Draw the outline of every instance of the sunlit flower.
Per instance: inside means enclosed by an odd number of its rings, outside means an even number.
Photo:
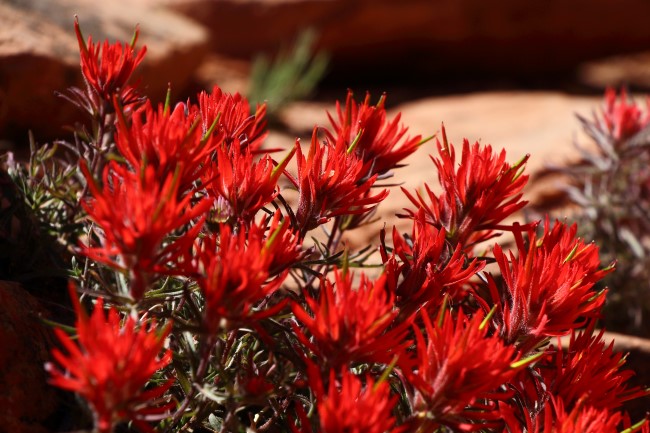
[[[547,336],[565,335],[585,322],[585,318],[598,316],[605,299],[605,291],[595,292],[592,287],[613,268],[601,269],[597,245],[586,244],[576,236],[577,225],[569,226],[558,222],[551,228],[547,219],[542,237],[535,236],[534,230],[530,231],[527,247],[520,232],[514,233],[517,242],[518,258],[513,252],[505,253],[499,245],[495,245],[494,253],[503,281],[500,285],[495,277],[489,276],[488,280],[492,301],[499,305],[495,319],[500,325],[506,341],[530,346]]]
[[[600,331],[597,335],[593,335],[595,323],[593,320],[588,327],[581,332],[573,332],[568,346],[563,351],[561,346],[549,354],[545,361],[540,364],[540,372],[544,377],[547,389],[554,395],[561,397],[565,405],[570,408],[585,405],[598,409],[618,409],[627,401],[648,395],[649,391],[636,387],[628,386],[628,381],[634,374],[632,370],[626,370],[622,368],[625,362],[624,354],[620,352],[614,352],[612,341],[608,346],[603,339],[604,330]]]
[[[290,178],[299,191],[299,201],[296,215],[300,229],[303,234],[328,221],[331,217],[348,214],[360,214],[368,211],[388,195],[388,191],[384,190],[372,195],[365,195],[376,181],[377,175],[370,176],[370,163],[365,163],[347,148],[345,142],[341,140],[333,143],[326,139],[323,143],[319,143],[317,127],[313,132],[310,148],[306,159],[303,154],[300,145],[296,143],[298,174],[297,179]]]
[[[322,365],[336,369],[355,363],[390,363],[395,356],[399,357],[410,343],[406,338],[409,322],[404,322],[397,325],[394,322],[399,312],[394,307],[394,297],[386,291],[384,275],[373,282],[362,273],[358,285],[353,285],[353,274],[335,270],[334,275],[334,283],[323,279],[320,289],[320,296],[318,300],[305,295],[305,300],[312,313],[297,304],[292,305],[297,320],[309,331],[310,339],[299,326],[294,326],[296,336],[305,346],[313,351]]]
[[[128,102],[133,91],[127,84],[135,69],[143,59],[146,52],[146,45],[138,52],[134,51],[139,33],[137,26],[131,44],[115,43],[111,44],[106,40],[102,45],[94,43],[89,35],[87,43],[83,39],[78,21],[75,17],[74,26],[80,50],[82,73],[87,84],[104,100],[112,103],[113,95],[119,95],[123,102]]]
[[[496,155],[491,146],[481,146],[478,142],[470,146],[469,141],[464,139],[461,160],[457,164],[455,149],[448,141],[444,127],[442,127],[442,143],[437,139],[439,158],[432,158],[437,170],[442,192],[437,194],[425,183],[426,198],[419,191],[415,196],[402,188],[409,200],[416,206],[416,210],[407,210],[407,217],[414,218],[420,208],[424,210],[429,224],[446,230],[447,238],[455,245],[460,245],[469,250],[476,244],[494,237],[496,230],[508,230],[509,226],[501,225],[503,220],[522,208],[527,202],[521,200],[521,192],[528,180],[528,176],[522,174],[528,155],[514,165],[507,163],[505,149]]]
[[[650,123],[650,114],[644,114],[634,101],[630,101],[625,88],[620,91],[620,98],[617,98],[617,92],[612,88],[607,88],[605,95],[605,103],[602,112],[602,117],[596,117],[596,124],[599,129],[610,136],[617,142],[630,138]]]
[[[276,165],[268,154],[263,155],[258,161],[254,161],[254,157],[251,149],[247,147],[240,147],[236,138],[233,146],[229,149],[222,146],[218,147],[215,154],[216,164],[210,166],[204,175],[204,182],[210,195],[216,198],[223,198],[228,204],[228,216],[237,221],[251,221],[259,210],[273,200],[279,192],[277,184],[279,178],[295,151],[294,149],[286,156],[280,164]]]
[[[144,166],[135,174],[125,167],[113,162],[104,168],[102,187],[98,185],[83,162],[81,166],[93,198],[84,202],[83,206],[89,216],[101,229],[100,246],[83,245],[83,253],[91,259],[129,273],[131,296],[136,300],[141,299],[152,280],[157,274],[175,272],[182,274],[182,270],[175,267],[191,250],[191,246],[201,228],[211,200],[205,199],[193,204],[189,195],[179,200],[179,178],[172,173],[160,179],[153,166]],[[168,237],[179,230],[183,233],[168,241]],[[193,221],[194,225],[187,229]]]
[[[254,153],[258,151],[267,135],[265,114],[266,110],[266,104],[258,105],[255,113],[251,114],[248,101],[237,92],[233,95],[223,92],[218,86],[214,86],[212,93],[202,92],[198,95],[199,112],[201,119],[202,133],[205,134],[209,132],[224,140],[224,144],[229,148],[234,144],[242,148],[247,148]]]
[[[161,104],[155,109],[148,100],[145,105],[132,114],[130,123],[118,110],[117,130],[115,136],[115,141],[117,148],[121,154],[129,163],[135,171],[144,164],[155,169],[158,178],[163,179],[172,174],[179,176],[179,193],[184,193],[201,175],[206,169],[210,161],[210,154],[214,149],[212,137],[204,137],[199,126],[199,120],[189,113],[190,109],[184,104],[177,104],[173,111]]]
[[[352,91],[348,91],[344,108],[337,100],[336,107],[336,120],[332,115],[328,114],[333,129],[333,133],[326,132],[331,142],[343,141],[348,148],[356,141],[354,148],[355,154],[366,163],[371,163],[371,174],[383,174],[394,168],[398,168],[400,162],[415,151],[422,143],[421,136],[406,137],[407,128],[400,124],[401,114],[397,114],[392,121],[388,121],[384,104],[386,97],[384,93],[375,106],[370,105],[370,93],[360,105],[354,100]]]
[[[229,225],[224,224],[220,225],[218,235],[209,236],[201,240],[201,244],[198,252],[196,266],[200,275],[198,282],[205,301],[205,327],[213,333],[220,327],[227,327],[244,323],[250,324],[257,320],[277,313],[283,306],[282,302],[268,308],[258,310],[259,303],[277,291],[287,274],[286,270],[273,277],[270,272],[275,254],[287,255],[286,249],[295,249],[295,244],[284,245],[279,243],[272,233],[265,237],[266,220],[259,225],[252,224],[248,229],[242,226],[238,233],[234,232]]]
[[[496,335],[488,336],[488,326],[483,323],[484,318],[478,314],[469,320],[460,310],[456,316],[443,312],[434,326],[426,314],[421,314],[427,335],[426,340],[418,328],[414,328],[416,338],[417,356],[403,363],[406,377],[417,391],[412,404],[415,412],[422,412],[431,428],[444,425],[465,430],[477,430],[494,422],[500,418],[493,399],[499,399],[498,388],[507,383],[518,372],[513,363],[518,360],[519,355],[514,346],[507,345]]]
[[[312,364],[308,370],[310,388],[314,391],[320,424],[320,432],[325,433],[398,433],[404,429],[395,426],[396,422],[391,413],[397,402],[397,398],[392,396],[388,383],[384,381],[376,382],[369,376],[362,379],[345,369],[341,370],[341,377],[338,381],[334,370],[330,370],[329,385],[326,391],[320,375],[320,369]],[[307,431],[304,427],[302,431]]]
[[[95,426],[100,433],[110,433],[119,421],[132,421],[141,431],[154,432],[148,421],[162,420],[176,404],[162,398],[173,382],[172,378],[161,386],[144,388],[151,380],[153,375],[171,362],[172,352],[163,349],[164,342],[171,329],[170,325],[158,331],[155,322],[138,325],[131,315],[121,323],[120,313],[114,308],[110,308],[106,318],[102,298],[98,299],[91,317],[86,316],[73,292],[73,300],[77,314],[76,328],[78,339],[76,343],[59,328],[54,329],[63,350],[52,349],[53,362],[45,364],[50,376],[50,383],[57,387],[76,392],[88,402],[95,416]]]
[[[392,255],[388,256],[384,232],[381,233],[382,245],[380,249],[387,277],[387,286],[396,296],[396,302],[402,311],[411,313],[430,304],[436,308],[441,303],[445,295],[455,298],[463,298],[466,294],[462,290],[465,283],[484,267],[484,263],[477,260],[467,261],[460,244],[454,248],[446,241],[446,232],[444,228],[438,229],[426,223],[421,210],[419,215],[413,222],[413,228],[410,238],[403,238],[394,227],[392,235],[393,243]]]

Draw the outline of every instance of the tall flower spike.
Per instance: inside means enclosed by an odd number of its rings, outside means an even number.
[[[497,336],[490,336],[483,317],[477,314],[469,320],[460,310],[454,318],[450,312],[442,311],[443,316],[439,317],[437,326],[432,323],[426,314],[421,314],[427,335],[426,342],[419,329],[414,327],[418,357],[403,363],[405,374],[417,391],[412,404],[415,411],[424,413],[424,419],[430,420],[429,428],[434,429],[443,425],[462,430],[476,430],[493,425],[500,417],[493,400],[503,397],[496,392],[500,386],[505,384],[518,372],[513,363],[518,360],[519,355],[513,346],[508,346]]]
[[[371,209],[388,195],[388,191],[384,190],[374,195],[366,195],[376,180],[378,175],[370,175],[370,163],[365,163],[350,151],[343,140],[332,143],[326,140],[321,145],[318,138],[318,128],[314,128],[310,148],[306,159],[297,141],[296,146],[298,173],[298,178],[289,177],[299,191],[299,201],[296,215],[300,229],[302,235],[328,221],[331,217],[349,214],[359,214],[367,212]]]
[[[326,393],[320,374],[320,369],[311,362],[308,366],[309,382],[316,396],[318,414],[322,433],[399,433],[405,429],[395,426],[396,420],[391,414],[397,402],[396,396],[390,396],[390,387],[386,381],[375,382],[369,375],[363,380],[346,369],[341,370],[341,377],[340,382],[336,380],[335,370],[330,370],[329,385]],[[303,427],[302,432],[309,431]]]
[[[93,198],[82,204],[89,216],[102,230],[101,246],[82,245],[83,253],[91,259],[128,273],[130,279],[131,297],[136,301],[142,298],[149,285],[158,274],[183,273],[178,264],[186,261],[192,245],[205,219],[205,215],[210,206],[210,200],[204,199],[192,205],[192,197],[188,195],[179,200],[178,176],[172,174],[160,179],[153,166],[144,166],[136,174],[114,162],[108,163],[103,172],[103,189],[97,184],[82,161],[81,169],[87,181]],[[167,238],[179,230],[186,230],[173,241],[166,242]]]
[[[64,351],[54,348],[51,353],[54,361],[46,364],[46,369],[50,375],[50,383],[57,387],[77,393],[88,402],[94,414],[96,430],[102,433],[111,433],[115,425],[122,421],[131,421],[140,431],[153,432],[150,421],[163,419],[176,404],[163,399],[165,392],[172,386],[174,379],[168,380],[164,385],[145,389],[153,375],[171,362],[171,352],[163,349],[164,342],[171,329],[169,325],[158,331],[155,322],[138,325],[132,317],[127,317],[122,325],[119,312],[111,307],[106,318],[102,298],[98,299],[91,317],[87,318],[72,287],[71,293],[77,314],[76,326],[78,338],[77,344],[59,328],[53,329]]]
[[[335,284],[323,279],[320,290],[320,299],[316,300],[306,296],[306,303],[313,313],[313,317],[302,307],[296,304],[292,305],[295,316],[309,332],[311,339],[295,324],[294,328],[297,338],[307,347],[313,351],[321,364],[329,368],[338,369],[358,363],[390,363],[395,356],[401,356],[411,342],[407,340],[407,332],[410,321],[405,321],[395,326],[394,322],[399,312],[394,308],[394,298],[385,290],[385,276],[381,277],[374,282],[370,281],[362,273],[358,288],[353,288],[353,274],[334,270]]]
[[[354,99],[352,91],[348,91],[344,109],[337,100],[336,107],[336,119],[328,113],[328,116],[334,132],[326,132],[332,143],[341,140],[349,147],[353,142],[358,141],[353,151],[366,163],[371,163],[371,173],[380,175],[398,167],[400,162],[415,151],[423,143],[420,135],[411,138],[405,137],[408,129],[400,124],[401,113],[397,115],[392,121],[388,121],[385,108],[385,93],[375,106],[370,105],[370,96],[368,92],[363,103],[358,104]]]
[[[247,233],[243,226],[238,233],[233,232],[230,226],[225,224],[220,225],[218,239],[212,236],[202,239],[197,258],[197,270],[201,275],[198,280],[199,285],[205,299],[205,326],[209,332],[215,332],[218,328],[253,324],[256,320],[276,314],[287,303],[283,302],[262,310],[256,310],[258,304],[276,291],[287,276],[287,270],[272,277],[270,271],[275,255],[286,255],[285,248],[294,248],[290,245],[283,245],[271,240],[272,234],[267,239],[264,235],[266,220],[259,225],[250,225]]]
[[[194,109],[183,104],[179,104],[172,110],[161,104],[155,109],[148,100],[147,103],[133,114],[130,125],[118,107],[118,118],[115,139],[117,148],[121,154],[129,163],[135,172],[144,164],[155,169],[157,175],[161,180],[174,173],[179,176],[179,193],[185,193],[206,169],[210,162],[210,156],[215,147],[211,137],[204,137],[199,126],[199,120],[190,113]]]
[[[91,36],[85,43],[76,16],[74,26],[80,51],[82,73],[87,84],[98,95],[107,102],[112,103],[114,96],[119,96],[123,103],[127,103],[129,99],[127,96],[132,93],[132,89],[126,86],[135,69],[143,59],[146,52],[146,45],[138,53],[134,50],[140,32],[137,27],[131,44],[111,43],[105,41],[102,45],[93,43]]]
[[[576,238],[577,225],[570,226],[557,221],[551,229],[550,220],[545,221],[543,234],[539,239],[531,229],[529,235],[529,245],[525,247],[522,232],[516,231],[515,236],[519,256],[504,253],[499,245],[495,245],[494,254],[504,282],[500,284],[489,274],[488,283],[493,302],[500,306],[494,318],[500,323],[504,338],[508,343],[520,343],[522,350],[531,348],[545,337],[565,335],[585,323],[585,318],[598,316],[605,299],[605,292],[594,292],[593,285],[614,268],[601,269],[597,245],[585,244],[580,238]]]
[[[419,207],[424,210],[429,224],[446,230],[448,239],[455,245],[460,245],[470,252],[474,245],[494,237],[496,230],[508,230],[512,227],[501,225],[502,221],[525,206],[526,202],[521,200],[521,192],[528,180],[528,176],[522,174],[528,155],[514,165],[507,163],[505,149],[497,155],[490,146],[481,146],[478,142],[470,146],[469,141],[464,139],[460,164],[457,164],[455,150],[452,144],[448,142],[444,126],[442,130],[442,142],[437,141],[439,158],[431,158],[437,168],[439,181],[443,191],[437,195],[425,184],[427,198],[423,197],[418,191],[415,196],[402,188],[409,200],[416,206],[416,210],[405,209],[408,214],[399,216],[414,218]]]
[[[203,135],[209,132],[221,136],[227,148],[235,144],[242,148],[246,148],[254,153],[258,152],[268,134],[266,130],[266,104],[258,105],[255,113],[251,116],[249,102],[237,92],[233,95],[223,92],[218,86],[214,86],[212,93],[202,92],[198,95],[199,111],[201,118]]]

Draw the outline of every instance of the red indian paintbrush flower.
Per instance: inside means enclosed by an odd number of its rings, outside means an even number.
[[[397,402],[397,398],[391,395],[390,388],[387,382],[383,381],[375,382],[369,375],[363,380],[346,369],[342,369],[340,380],[337,380],[335,370],[330,370],[329,385],[326,391],[322,381],[320,369],[315,365],[309,362],[308,367],[309,384],[315,394],[321,433],[398,433],[404,429],[395,426],[396,420],[391,414]],[[303,426],[302,432],[309,431]]]
[[[238,145],[239,140],[235,139],[229,149],[219,145],[216,151],[216,163],[208,168],[204,175],[204,182],[207,186],[208,193],[216,199],[221,199],[219,203],[222,209],[220,211],[223,220],[231,220],[248,222],[254,219],[256,212],[272,201],[278,194],[277,182],[294,153],[294,149],[276,166],[268,154],[262,156],[260,160],[255,162],[252,150],[246,146],[242,147]]]
[[[83,161],[81,167],[93,198],[82,204],[89,216],[102,230],[101,247],[83,245],[83,253],[91,259],[129,273],[131,296],[136,301],[142,298],[156,274],[183,273],[176,265],[187,260],[184,256],[191,251],[191,247],[205,219],[205,215],[210,206],[210,200],[204,199],[193,205],[190,194],[179,200],[179,185],[178,176],[172,173],[163,178],[158,177],[154,167],[144,166],[136,173],[112,161],[104,168],[102,189],[95,181]],[[186,230],[173,241],[166,241],[171,234],[178,234],[178,230]],[[193,221],[197,221],[191,228],[186,229]]]
[[[550,395],[546,405],[543,410],[534,420],[530,418],[530,414],[524,414],[528,418],[524,424],[508,407],[501,407],[501,413],[507,427],[504,431],[514,433],[618,433],[620,425],[625,421],[623,413],[606,409],[599,409],[580,402],[571,409],[567,409],[561,397]],[[631,433],[639,430],[640,426],[624,431]]]
[[[331,217],[348,214],[359,214],[367,212],[387,196],[389,191],[384,190],[374,195],[365,195],[377,179],[377,175],[370,175],[370,165],[356,156],[342,139],[333,144],[327,139],[321,144],[318,139],[318,128],[314,128],[310,148],[306,159],[303,154],[299,143],[296,144],[298,171],[298,179],[288,176],[292,182],[299,190],[299,201],[296,216],[302,235],[328,221]]]
[[[499,307],[495,319],[500,324],[504,339],[510,343],[518,343],[523,350],[530,348],[547,336],[565,335],[585,322],[585,318],[598,316],[605,299],[605,292],[595,292],[592,286],[614,268],[601,269],[597,245],[585,244],[580,238],[576,238],[577,225],[570,226],[558,222],[551,228],[547,219],[542,237],[537,237],[532,229],[529,234],[529,246],[525,246],[521,232],[515,231],[519,258],[512,253],[506,254],[499,245],[495,245],[494,254],[503,279],[503,284],[499,285],[494,277],[488,276],[488,283],[492,299]]]
[[[281,302],[272,307],[257,311],[258,304],[277,291],[288,273],[283,271],[272,278],[270,271],[275,255],[286,256],[288,250],[295,250],[295,244],[281,244],[283,227],[279,227],[265,238],[266,220],[259,225],[251,224],[247,231],[243,225],[238,233],[233,232],[229,225],[220,225],[218,237],[210,236],[202,239],[198,253],[196,266],[199,273],[198,283],[205,299],[205,326],[212,333],[220,327],[242,324],[250,324],[257,320],[277,313],[286,303]]]
[[[608,345],[603,341],[604,329],[594,336],[595,321],[591,321],[589,325],[580,333],[573,331],[568,347],[563,351],[561,345],[554,351],[546,351],[550,354],[540,366],[539,371],[543,375],[546,388],[554,395],[561,397],[567,407],[572,408],[583,404],[598,409],[606,409],[611,410],[620,408],[624,402],[648,395],[649,391],[637,387],[628,387],[627,382],[634,374],[632,370],[622,370],[625,360],[623,353],[615,353],[613,347],[613,342]]]
[[[512,166],[505,161],[505,150],[496,155],[490,146],[482,146],[477,142],[471,147],[468,140],[464,140],[460,165],[456,163],[455,148],[448,142],[444,126],[442,132],[442,144],[438,139],[437,144],[440,159],[432,158],[437,168],[439,181],[443,191],[437,195],[425,184],[428,201],[418,192],[416,197],[402,188],[407,197],[416,207],[424,210],[429,224],[446,230],[448,239],[455,245],[460,245],[467,250],[471,250],[475,244],[482,242],[494,236],[494,230],[506,230],[510,227],[499,225],[503,220],[525,206],[526,202],[521,200],[521,192],[529,177],[521,174],[528,155]],[[414,218],[418,210],[406,210],[408,218]]]
[[[394,323],[399,311],[394,308],[394,297],[385,289],[385,277],[382,276],[374,282],[362,274],[358,286],[353,288],[353,274],[334,270],[335,284],[323,279],[320,289],[320,299],[316,300],[306,295],[306,303],[313,313],[313,317],[302,307],[296,304],[292,305],[296,319],[311,333],[311,340],[298,326],[294,325],[296,336],[305,346],[313,351],[321,364],[337,370],[344,366],[356,363],[390,363],[394,357],[401,355],[411,342],[406,339],[409,321],[405,321],[399,324]]]
[[[268,133],[265,129],[266,123],[265,117],[266,109],[266,104],[258,105],[255,114],[251,115],[248,101],[237,92],[233,95],[224,92],[216,85],[210,93],[202,92],[198,95],[199,107],[199,113],[201,117],[202,129],[203,134],[212,133],[224,139],[224,143],[228,149],[235,143],[242,148],[246,147],[256,154]]]
[[[381,231],[381,245],[380,250],[387,277],[387,286],[396,296],[396,303],[401,310],[408,315],[430,304],[436,308],[442,302],[445,295],[455,299],[462,298],[467,294],[462,291],[462,285],[484,267],[484,263],[477,260],[467,261],[460,244],[454,249],[446,240],[445,228],[438,229],[426,223],[421,210],[413,223],[412,235],[408,241],[393,228],[392,236],[394,245],[392,255],[388,256],[385,241],[385,231]]]
[[[423,421],[432,428],[443,425],[464,430],[477,430],[493,423],[500,418],[494,400],[502,397],[496,391],[516,374],[519,354],[513,346],[506,345],[497,335],[488,336],[488,327],[481,315],[477,314],[469,320],[460,310],[454,318],[451,313],[443,311],[438,319],[438,323],[434,326],[426,314],[421,314],[427,335],[426,341],[418,328],[414,328],[416,339],[417,357],[402,363],[407,378],[417,391],[412,404],[415,411],[424,413],[429,421]]]
[[[199,178],[210,162],[210,154],[214,150],[212,137],[204,137],[199,127],[199,120],[189,112],[197,110],[180,103],[172,110],[161,104],[155,110],[149,101],[132,115],[130,125],[119,109],[115,140],[117,148],[135,171],[144,164],[155,169],[157,175],[161,180],[175,173],[179,176],[179,193],[184,193]]]
[[[394,168],[398,168],[400,162],[415,151],[422,143],[421,136],[405,137],[408,129],[399,123],[401,114],[397,115],[391,122],[387,121],[385,106],[385,93],[380,99],[376,106],[370,106],[370,96],[368,92],[363,103],[359,104],[354,100],[352,91],[348,91],[344,110],[338,100],[336,104],[336,120],[328,113],[334,133],[325,130],[328,137],[333,143],[342,140],[349,147],[353,142],[358,141],[353,151],[365,162],[371,164],[371,174],[383,174]]]
[[[148,421],[161,420],[175,406],[174,402],[165,401],[164,394],[173,385],[173,378],[161,386],[144,389],[154,374],[170,363],[172,355],[169,350],[162,350],[165,340],[171,329],[170,324],[158,331],[155,322],[138,325],[133,317],[127,317],[121,325],[120,313],[114,308],[110,308],[106,318],[102,298],[98,299],[91,317],[87,316],[80,305],[75,293],[71,290],[77,315],[76,329],[78,337],[77,344],[59,328],[53,329],[64,350],[52,349],[53,362],[45,364],[50,376],[50,383],[57,387],[75,392],[84,398],[92,408],[95,418],[95,427],[101,433],[110,433],[119,421],[130,421],[143,432],[154,432]]]
[[[81,54],[81,63],[82,73],[87,84],[98,95],[107,102],[112,103],[114,96],[119,95],[123,103],[127,103],[131,98],[133,91],[127,84],[135,69],[143,59],[146,52],[146,45],[136,54],[135,47],[139,33],[137,26],[131,45],[118,43],[110,44],[107,40],[102,45],[93,43],[91,36],[86,43],[84,41],[77,18],[75,18],[75,30]]]
[[[627,93],[623,88],[620,93],[620,98],[618,101],[615,89],[607,88],[605,95],[605,104],[602,113],[602,117],[596,117],[596,124],[600,131],[610,136],[615,142],[620,142],[633,136],[650,123],[650,114],[646,113],[644,116],[641,110],[633,101],[629,103]]]

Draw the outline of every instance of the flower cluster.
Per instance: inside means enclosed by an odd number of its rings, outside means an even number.
[[[464,140],[459,155],[442,128],[432,167],[438,171],[439,187],[424,186],[425,193],[404,191],[413,206],[402,215],[411,226],[407,234],[393,227],[390,242],[384,229],[378,233],[378,256],[369,248],[351,251],[343,236],[364,223],[389,192],[376,182],[393,174],[426,140],[408,135],[398,116],[389,120],[382,97],[372,106],[369,95],[359,104],[350,91],[344,104],[338,103],[329,127],[315,127],[306,150],[298,139],[278,160],[265,145],[265,107],[259,106],[253,111],[244,97],[225,93],[218,86],[180,104],[125,104],[126,83],[145,52],[132,46],[84,44],[77,22],[83,70],[88,86],[83,100],[104,102],[92,120],[105,128],[101,138],[80,134],[81,146],[108,151],[80,153],[78,184],[71,184],[79,196],[77,234],[80,244],[70,270],[87,302],[96,301],[89,319],[75,290],[71,293],[77,314],[76,339],[57,329],[59,344],[47,366],[52,384],[83,397],[97,431],[166,431],[337,433],[391,433],[437,431],[543,432],[647,430],[642,421],[633,424],[623,405],[630,399],[643,398],[648,392],[628,384],[632,372],[622,369],[623,358],[594,329],[607,293],[596,285],[613,267],[601,268],[597,247],[578,237],[576,226],[560,223],[509,223],[525,205],[521,193],[528,179],[523,173],[528,156],[511,165],[502,151]],[[627,109],[606,112],[617,124],[639,116]],[[506,232],[514,242],[510,247],[492,240]],[[568,346],[552,342],[563,335],[570,339]],[[635,127],[625,126],[620,133],[625,135]]]

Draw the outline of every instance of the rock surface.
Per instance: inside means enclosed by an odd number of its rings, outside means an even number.
[[[34,433],[47,432],[56,423],[51,417],[56,415],[59,399],[55,390],[47,384],[47,376],[43,366],[49,358],[49,349],[52,340],[51,331],[40,319],[44,312],[38,301],[17,284],[0,280],[0,339],[2,346],[0,353],[0,417],[0,431],[11,432]]]
[[[70,104],[55,96],[54,91],[64,91],[70,86],[82,84],[79,63],[78,47],[73,28],[74,15],[78,15],[85,36],[92,35],[94,41],[112,40],[130,41],[136,26],[140,22],[140,45],[147,45],[148,52],[139,75],[148,85],[144,92],[156,99],[163,98],[169,82],[177,90],[184,88],[206,52],[207,33],[200,26],[177,14],[153,5],[143,5],[126,0],[99,2],[88,0],[68,0],[53,2],[34,0],[0,0],[0,14],[3,24],[0,29],[0,137],[18,136],[24,139],[29,128],[39,136],[60,136],[64,133],[61,126],[72,122],[76,110]]]
[[[411,75],[422,69],[435,72],[452,71],[465,74],[488,73],[504,75],[523,74],[542,74],[574,67],[581,61],[614,54],[647,49],[650,39],[650,29],[646,24],[650,3],[640,0],[624,0],[617,2],[582,0],[567,2],[560,0],[538,3],[505,0],[497,3],[468,0],[430,1],[426,0],[238,0],[140,0],[149,4],[167,4],[210,27],[213,50],[223,54],[248,57],[260,51],[277,49],[278,44],[291,40],[298,31],[308,26],[317,28],[321,32],[320,46],[334,55],[334,70],[345,73],[368,73],[379,74],[391,71],[404,75]]]

